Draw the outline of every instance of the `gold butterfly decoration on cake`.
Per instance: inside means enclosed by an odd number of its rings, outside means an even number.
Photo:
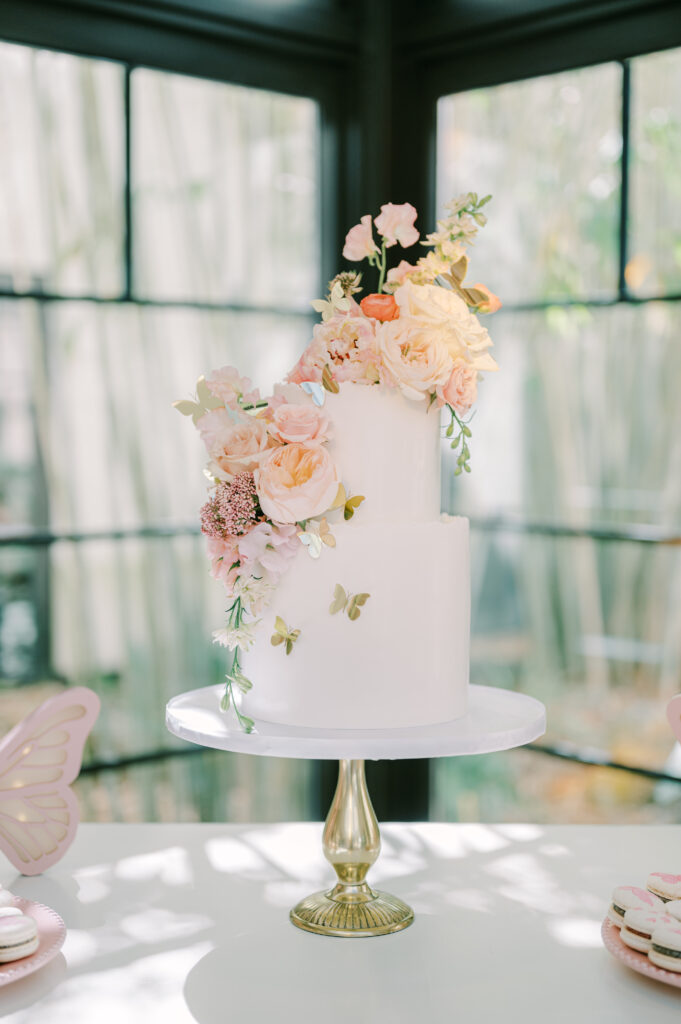
[[[182,415],[191,416],[194,424],[204,415],[210,411],[224,407],[224,402],[211,393],[206,383],[205,376],[201,375],[198,380],[196,387],[196,401],[186,400],[179,400],[172,403],[174,408],[178,410]]]
[[[365,592],[354,595],[347,592],[339,583],[335,585],[333,599],[329,609],[331,614],[335,614],[343,611],[347,612],[348,618],[353,621],[359,618],[361,612],[361,608],[369,598],[370,594]]]
[[[344,520],[350,520],[361,503],[367,499],[362,495],[348,496],[344,486],[340,484],[335,501],[331,507],[332,511],[343,507]]]
[[[324,546],[332,547],[336,547],[336,539],[331,532],[325,516],[321,521],[311,520],[306,524],[306,529],[298,534],[298,538],[307,549],[311,558],[319,558]]]
[[[281,644],[285,644],[286,656],[292,652],[293,646],[300,636],[301,630],[297,629],[290,630],[283,619],[279,616],[275,617],[275,631],[271,638],[271,642],[272,646],[277,646]]]

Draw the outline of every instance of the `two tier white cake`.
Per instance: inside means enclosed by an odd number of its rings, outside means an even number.
[[[470,472],[469,417],[482,373],[496,369],[489,335],[478,316],[498,309],[500,302],[483,284],[464,285],[468,264],[467,247],[484,221],[487,198],[470,192],[449,204],[447,214],[423,243],[431,249],[412,264],[402,260],[389,269],[388,253],[396,246],[413,247],[419,240],[414,206],[385,204],[377,217],[365,216],[348,233],[342,255],[350,262],[367,261],[378,290],[363,297],[361,275],[345,270],[330,282],[326,298],[312,303],[321,316],[309,344],[283,384],[266,398],[233,367],[225,366],[198,381],[195,399],[176,402],[177,409],[194,420],[208,453],[209,497],[200,514],[213,576],[225,586],[228,602],[225,627],[212,634],[227,649],[223,707],[247,733],[261,722],[320,730],[404,729],[444,723],[463,716],[467,711],[470,601],[468,520],[440,515],[440,467],[442,440],[448,439],[455,476]]]
[[[343,477],[365,500],[351,520],[332,525],[337,544],[313,560],[302,551],[278,585],[274,598],[263,617],[263,635],[270,638],[277,614],[301,631],[290,658],[269,643],[256,643],[243,657],[244,672],[255,684],[243,699],[244,710],[256,720],[323,729],[394,728],[447,721],[465,714],[468,683],[470,591],[468,521],[461,517],[440,517],[441,413],[424,402],[407,402],[396,389],[345,383],[337,394],[328,394],[325,407],[334,428],[329,449]],[[328,611],[336,583],[353,593],[368,592],[370,596],[356,621]]]

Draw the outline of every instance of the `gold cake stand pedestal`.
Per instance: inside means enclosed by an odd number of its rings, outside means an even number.
[[[469,712],[461,719],[432,726],[394,730],[318,730],[300,729],[261,722],[254,733],[244,734],[220,708],[223,687],[219,685],[187,692],[172,699],[166,707],[166,725],[174,735],[204,746],[255,755],[339,760],[339,779],[322,835],[323,853],[334,869],[338,880],[332,888],[306,896],[290,913],[290,919],[295,926],[315,934],[342,937],[363,937],[383,935],[402,930],[414,921],[414,911],[398,897],[371,888],[365,877],[380,853],[380,831],[366,785],[364,765],[366,759],[395,759],[452,756],[486,753],[508,749],[533,741],[544,733],[546,725],[544,705],[532,697],[500,689],[480,686],[470,686]]]
[[[315,893],[303,899],[290,913],[292,923],[302,929],[319,934],[346,937],[382,935],[402,930],[413,922],[414,911],[398,897],[374,890],[365,882],[368,870],[378,857],[381,845],[379,827],[366,785],[364,759],[340,760],[338,784],[325,824],[322,841],[324,855],[334,868],[338,881],[332,889]]]

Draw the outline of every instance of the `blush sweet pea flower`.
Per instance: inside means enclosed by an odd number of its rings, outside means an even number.
[[[398,243],[405,248],[415,244],[419,238],[419,233],[414,224],[418,212],[410,203],[400,204],[389,203],[382,206],[380,215],[375,218],[374,222],[379,233],[383,236],[386,246],[390,247]]]
[[[257,577],[266,573],[268,582],[273,585],[277,583],[300,548],[300,543],[297,539],[297,529],[294,525],[260,522],[248,534],[238,540],[238,554],[241,560],[240,574],[247,574]]]
[[[343,252],[343,257],[350,261],[361,261],[379,250],[373,239],[371,215],[366,215],[361,218],[360,224],[352,227],[346,236]]]
[[[315,442],[288,444],[273,450],[263,461],[260,467],[254,474],[260,506],[267,517],[278,523],[297,523],[328,510],[336,498],[340,481],[336,465],[325,447]]]
[[[453,368],[446,386],[439,385],[436,390],[437,394],[437,403],[440,408],[446,404],[454,408],[457,413],[462,416],[467,414],[477,398],[477,371],[462,359],[456,359]]]
[[[219,369],[214,370],[206,380],[206,384],[211,393],[228,405],[235,408],[239,399],[246,404],[253,404],[260,400],[259,390],[253,387],[251,380],[246,377],[241,377],[235,367],[225,366]]]
[[[393,291],[403,283],[409,275],[413,274],[417,268],[405,260],[401,260],[397,266],[388,270],[386,284],[386,290]]]
[[[283,403],[277,405],[272,412],[268,427],[270,433],[274,439],[283,443],[287,443],[315,441],[321,443],[329,440],[330,428],[330,422],[328,416],[313,404],[291,404]]]

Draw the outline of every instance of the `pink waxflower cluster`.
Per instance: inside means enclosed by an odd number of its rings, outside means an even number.
[[[231,535],[239,536],[247,532],[260,516],[253,473],[243,472],[236,475],[231,482],[221,482],[216,488],[214,493],[202,508],[200,514],[202,531],[206,536],[224,538]]]

